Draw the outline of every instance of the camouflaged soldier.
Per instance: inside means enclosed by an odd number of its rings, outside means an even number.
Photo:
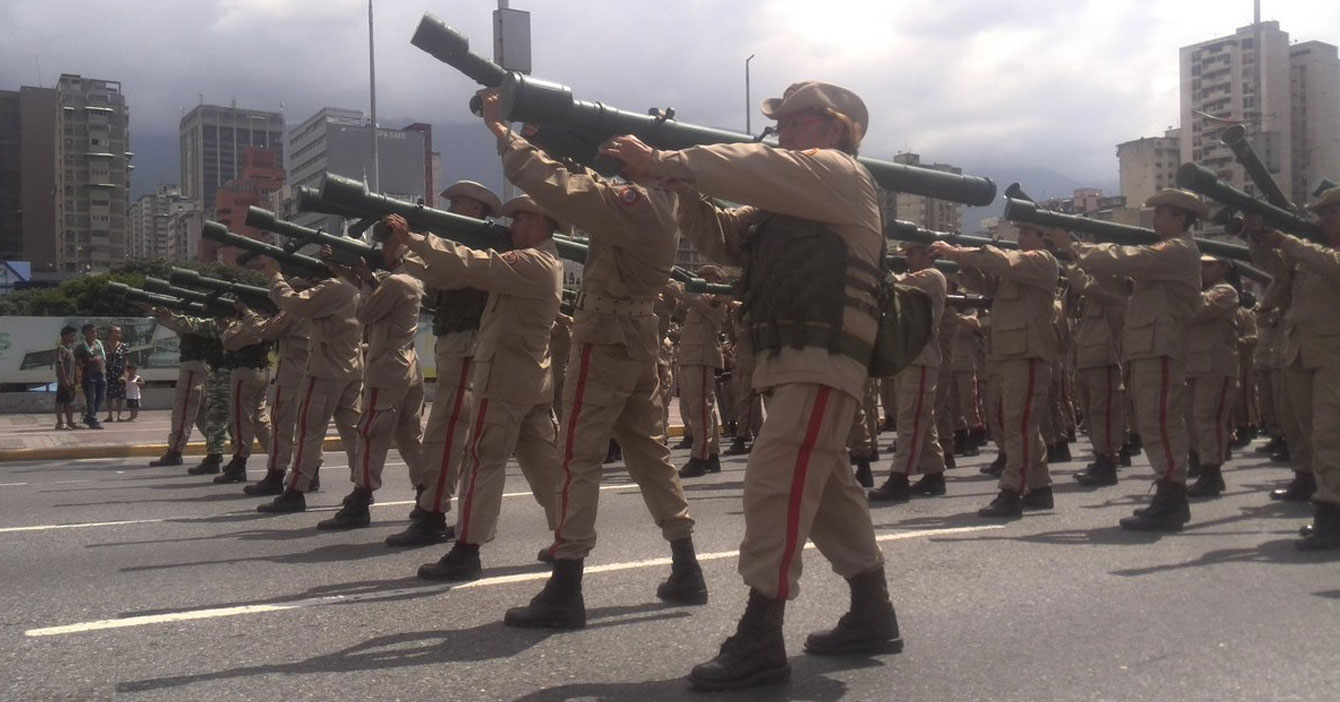
[[[230,369],[229,418],[233,456],[214,482],[220,484],[246,482],[246,464],[251,454],[253,442],[258,440],[264,452],[268,453],[272,444],[272,430],[266,394],[270,378],[269,368],[271,344],[262,338],[262,329],[256,316],[247,317],[245,305],[234,302],[240,316],[224,329],[221,339],[225,353],[224,365]]]
[[[223,319],[193,317],[172,313],[161,308],[154,308],[153,314],[160,324],[178,334],[181,360],[167,453],[161,458],[150,463],[151,466],[181,465],[181,456],[189,440],[192,423],[200,429],[206,443],[206,457],[197,465],[187,470],[190,475],[220,473],[223,448],[227,439],[228,413],[228,371],[222,368],[224,354],[220,339],[221,331],[228,322]]]

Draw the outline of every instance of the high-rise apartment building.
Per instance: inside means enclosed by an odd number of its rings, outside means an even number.
[[[1118,144],[1116,148],[1119,164],[1120,192],[1127,202],[1138,208],[1153,195],[1164,188],[1176,187],[1176,174],[1181,162],[1181,150],[1180,129],[1168,129],[1162,137],[1146,137]]]
[[[60,109],[56,157],[57,264],[61,272],[104,272],[126,259],[127,210],[132,156],[129,140],[129,110],[119,82],[87,78],[66,74],[60,77],[57,87]]]
[[[127,251],[130,258],[144,258],[180,261],[189,258],[187,238],[178,236],[177,222],[184,213],[198,210],[193,201],[181,194],[177,185],[160,185],[155,192],[141,196],[130,207]]]
[[[0,259],[30,261],[34,270],[49,272],[57,271],[56,190],[56,141],[59,130],[60,105],[57,89],[24,86],[16,91],[0,91]]]
[[[193,109],[181,119],[179,128],[181,149],[180,192],[198,204],[209,218],[213,217],[216,191],[226,183],[239,177],[243,168],[242,153],[247,148],[255,147],[275,149],[281,168],[283,164],[284,117],[281,113],[202,104]]]
[[[248,209],[253,206],[269,208],[271,196],[284,185],[284,172],[279,165],[278,149],[249,148],[242,151],[243,166],[239,177],[226,182],[216,191],[214,207],[214,219],[228,227],[232,232],[255,239],[269,240],[270,236],[246,224]],[[229,248],[220,248],[216,242],[205,240],[200,242],[199,259],[235,263],[239,251]]]
[[[881,203],[885,221],[901,220],[911,222],[934,231],[961,232],[962,224],[963,204],[911,194],[882,190]],[[894,156],[894,162],[955,174],[962,174],[962,168],[946,164],[923,164],[919,155],[915,153],[903,153]]]
[[[1291,182],[1295,201],[1306,201],[1319,181],[1325,178],[1340,182],[1340,59],[1336,46],[1317,41],[1305,41],[1290,46],[1291,102],[1292,114],[1290,155],[1293,168]]]

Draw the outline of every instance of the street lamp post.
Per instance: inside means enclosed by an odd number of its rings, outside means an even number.
[[[746,133],[752,134],[751,124],[752,104],[750,94],[750,63],[755,56],[753,53],[745,60],[745,86],[746,108]]]

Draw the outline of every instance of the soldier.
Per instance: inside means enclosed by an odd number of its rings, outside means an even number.
[[[404,243],[393,237],[385,241],[380,251],[382,270],[374,274],[361,259],[352,269],[341,269],[341,274],[362,286],[357,308],[357,322],[362,325],[367,345],[363,365],[363,393],[357,443],[351,455],[354,488],[333,517],[317,524],[319,530],[342,530],[369,526],[373,494],[381,485],[381,476],[392,439],[408,467],[421,465],[422,415],[424,400],[423,374],[418,361],[415,344],[419,323],[419,309],[424,293],[423,285],[409,271],[412,266],[403,260]]]
[[[504,620],[507,625],[522,627],[580,628],[586,624],[581,582],[585,558],[596,542],[595,519],[603,461],[611,436],[623,447],[625,465],[672,550],[671,576],[657,588],[657,597],[675,603],[704,604],[708,593],[694,550],[688,504],[665,442],[665,427],[657,390],[658,319],[653,310],[671,269],[678,242],[674,212],[678,198],[673,192],[604,182],[585,172],[570,171],[510,129],[501,120],[500,99],[496,90],[482,92],[484,122],[497,137],[505,175],[552,216],[581,228],[591,236],[574,318],[573,355],[567,374],[561,436],[561,472],[556,485],[557,526],[547,555],[553,559],[553,575],[528,606],[509,609]]]
[[[229,370],[223,367],[224,353],[220,340],[221,331],[227,323],[226,319],[193,317],[173,313],[161,308],[154,308],[153,315],[164,327],[178,333],[181,362],[167,453],[161,458],[150,463],[151,466],[181,465],[181,454],[189,441],[192,422],[200,429],[206,443],[206,456],[199,464],[188,469],[187,475],[219,474],[222,464],[222,453],[228,427]]]
[[[1292,277],[1291,302],[1286,317],[1285,379],[1294,422],[1301,428],[1302,441],[1290,446],[1296,471],[1311,471],[1316,489],[1311,498],[1316,507],[1315,520],[1296,547],[1308,551],[1340,549],[1340,320],[1332,307],[1340,292],[1340,187],[1323,191],[1308,208],[1317,215],[1322,242],[1312,243],[1291,235],[1264,230],[1257,218],[1245,218],[1244,228],[1256,249],[1267,249],[1261,254],[1270,255],[1278,262],[1274,269]]]
[[[473,403],[469,383],[480,321],[488,296],[487,292],[453,283],[442,289],[431,288],[425,293],[434,306],[433,331],[435,338],[435,395],[424,432],[419,465],[411,465],[411,479],[416,491],[416,504],[410,515],[411,523],[407,530],[386,538],[387,546],[410,547],[438,544],[450,539],[453,533],[445,518],[456,489]],[[480,219],[497,215],[502,203],[491,190],[474,181],[461,180],[444,190],[440,195],[449,200],[448,212]]]
[[[1084,399],[1083,410],[1095,459],[1084,470],[1074,474],[1077,481],[1084,486],[1109,486],[1117,483],[1118,453],[1123,442],[1125,422],[1125,391],[1122,381],[1120,338],[1130,284],[1126,277],[1111,275],[1093,276],[1073,264],[1066,269],[1070,288],[1081,296],[1081,316],[1074,334],[1079,395]]]
[[[865,384],[862,402],[858,406],[847,440],[849,458],[855,467],[855,478],[861,487],[873,487],[872,462],[879,460],[878,447],[878,409],[879,379],[869,378]]]
[[[208,338],[209,356],[207,360],[208,371],[206,379],[204,434],[206,456],[199,464],[187,470],[190,475],[219,474],[222,469],[224,448],[230,433],[230,409],[232,366],[231,354],[223,348],[220,336],[228,321],[219,317],[211,328],[214,336]]]
[[[163,456],[150,462],[150,467],[174,466],[183,464],[182,456],[189,441],[193,425],[205,432],[203,412],[208,371],[206,360],[208,342],[204,337],[186,332],[176,321],[177,316],[161,308],[152,308],[151,313],[159,324],[178,334],[179,361],[177,382],[175,388],[167,450]]]
[[[781,149],[757,143],[705,146],[660,153],[630,136],[607,141],[602,151],[651,174],[745,206],[721,211],[709,200],[681,201],[680,218],[686,234],[710,260],[745,264],[742,284],[757,357],[754,388],[770,393],[769,412],[748,460],[744,488],[746,530],[740,553],[740,572],[750,588],[749,600],[735,634],[726,640],[715,659],[695,667],[688,678],[698,689],[732,689],[787,679],[789,674],[782,629],[785,602],[796,595],[801,566],[801,547],[809,537],[850,585],[852,608],[832,630],[810,635],[805,651],[821,655],[901,651],[902,645],[866,500],[852,474],[844,449],[850,425],[862,398],[878,320],[872,312],[878,283],[883,277],[883,243],[877,186],[854,156],[868,124],[866,107],[854,93],[831,84],[812,81],[790,85],[783,97],[764,101],[763,114],[777,120]]]
[[[1234,432],[1230,450],[1244,449],[1260,432],[1261,420],[1259,393],[1255,380],[1254,352],[1259,339],[1255,316],[1256,298],[1251,292],[1243,291],[1240,295],[1240,302],[1235,314],[1235,324],[1238,330],[1237,345],[1239,360],[1238,392],[1234,401],[1233,414]]]
[[[707,473],[720,472],[720,428],[714,389],[716,373],[724,367],[720,335],[727,313],[724,301],[714,294],[683,294],[680,298],[686,310],[679,341],[677,374],[683,406],[687,412],[683,418],[695,438],[689,461],[679,472],[681,478],[699,477]],[[719,266],[707,264],[699,268],[698,275],[711,283],[719,283],[725,278]]]
[[[243,315],[247,307],[239,301],[233,302],[240,316],[231,322],[223,331],[221,340],[226,353],[224,365],[230,368],[230,421],[233,456],[214,482],[220,484],[246,482],[246,463],[251,454],[253,441],[258,439],[263,451],[269,452],[273,440],[270,416],[266,393],[270,378],[270,343],[262,339],[258,316],[249,318]]]
[[[1188,440],[1184,414],[1186,387],[1186,329],[1200,301],[1199,251],[1190,230],[1198,218],[1207,216],[1207,209],[1194,194],[1167,188],[1148,199],[1145,206],[1154,208],[1154,230],[1161,240],[1148,246],[1121,246],[1113,244],[1074,244],[1068,234],[1060,232],[1050,238],[1059,249],[1075,253],[1079,267],[1093,275],[1123,275],[1134,281],[1124,321],[1122,345],[1136,425],[1156,475],[1156,493],[1148,508],[1137,510],[1134,516],[1120,520],[1123,529],[1142,531],[1178,531],[1191,518],[1186,492],[1186,473]]]
[[[243,488],[244,495],[256,496],[278,495],[283,492],[284,476],[293,454],[300,399],[299,393],[307,365],[309,337],[309,325],[303,316],[280,312],[268,318],[264,318],[249,309],[242,313],[244,323],[255,328],[260,339],[276,343],[278,363],[273,382],[274,389],[270,401],[272,424],[272,440],[266,463],[266,475],[259,481]],[[307,282],[299,278],[290,278],[294,290],[306,290]],[[313,475],[307,491],[314,492],[319,489],[319,475]]]
[[[1059,343],[1054,326],[1058,265],[1056,259],[1046,248],[1042,231],[1026,225],[1020,227],[1017,252],[989,246],[977,248],[960,247],[937,241],[932,244],[932,251],[967,268],[966,275],[984,277],[983,288],[992,289],[991,330],[992,376],[999,393],[1004,465],[997,497],[977,514],[989,518],[1018,518],[1024,509],[1050,509],[1054,505],[1047,459],[1047,445],[1042,432],[1042,417],[1048,411],[1047,396]]]
[[[940,371],[945,360],[941,346],[943,330],[942,325],[947,293],[947,282],[943,273],[933,267],[934,259],[928,247],[920,244],[904,244],[908,272],[898,278],[898,283],[921,290],[930,299],[932,315],[931,324],[932,335],[919,355],[891,381],[895,384],[897,438],[896,449],[889,477],[881,487],[867,494],[871,502],[901,502],[909,500],[912,494],[930,496],[945,494],[945,460],[937,431],[934,411]],[[922,475],[915,485],[909,485],[909,475],[919,471]]]
[[[985,434],[979,407],[975,356],[980,345],[980,321],[975,313],[970,310],[965,312],[951,314],[952,326],[951,355],[950,362],[952,387],[947,390],[956,399],[954,451],[957,455],[977,456],[977,440]]]
[[[353,284],[339,276],[327,277],[299,293],[292,288],[274,260],[264,256],[259,261],[270,279],[271,293],[284,313],[307,318],[310,325],[309,354],[303,382],[298,413],[296,452],[282,492],[271,502],[259,505],[256,511],[264,513],[302,512],[306,509],[305,494],[322,462],[325,434],[333,417],[351,466],[356,464],[354,453],[358,440],[359,402],[362,383],[361,345],[357,315],[359,292]]]
[[[1239,308],[1239,296],[1235,287],[1226,282],[1232,265],[1209,255],[1201,257],[1203,291],[1200,304],[1187,329],[1188,437],[1192,455],[1199,459],[1200,473],[1195,484],[1188,489],[1188,497],[1217,497],[1225,487],[1220,469],[1227,459],[1231,427],[1231,413],[1239,369],[1238,360],[1236,315]]]
[[[439,561],[419,566],[420,579],[459,581],[477,579],[481,576],[480,546],[494,538],[501,506],[507,462],[514,453],[537,503],[543,508],[550,530],[555,526],[553,498],[559,463],[555,423],[552,411],[553,390],[548,341],[562,297],[563,268],[552,237],[559,224],[525,196],[506,202],[501,214],[511,217],[512,250],[502,253],[474,250],[435,236],[411,233],[406,222],[395,215],[386,219],[394,240],[402,240],[423,262],[412,269],[430,285],[463,284],[489,292],[489,302],[481,320],[472,379],[476,402],[470,426],[454,546]]]

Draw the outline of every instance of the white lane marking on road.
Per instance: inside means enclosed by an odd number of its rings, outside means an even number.
[[[0,528],[0,533],[4,533],[51,530],[99,527],[166,522],[168,519],[148,519],[146,520],[132,520],[101,522],[66,524],[13,527]]]
[[[0,483],[0,487],[24,486],[33,485],[43,486],[48,485],[66,484],[92,482],[94,481],[90,479],[83,479],[79,480],[65,480],[51,481],[29,482]]]
[[[311,598],[276,604],[249,605],[178,612],[103,620],[26,630],[24,635],[32,637],[61,635],[174,622],[210,619],[250,614],[284,611],[325,605],[383,599],[390,599],[422,592],[426,587],[402,588],[383,591]],[[876,535],[876,541],[881,542],[967,533],[1004,528],[1003,524],[921,530]],[[445,588],[444,591],[461,590],[543,580],[549,579],[549,571],[536,572],[486,578]],[[583,570],[588,575],[667,565],[672,562],[668,557],[590,566]],[[698,554],[699,562],[738,557],[738,551]],[[805,549],[814,548],[812,543],[806,543]]]

